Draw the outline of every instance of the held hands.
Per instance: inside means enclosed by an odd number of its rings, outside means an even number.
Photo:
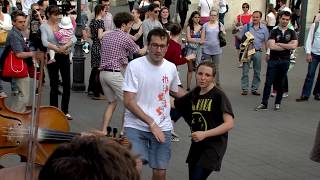
[[[165,142],[165,136],[163,132],[162,132],[160,128],[155,122],[154,120],[153,123],[149,125],[150,130],[153,134],[157,140],[158,142],[163,143]]]
[[[196,142],[199,142],[206,138],[205,131],[195,131],[197,132],[193,132],[191,135],[192,140]]]

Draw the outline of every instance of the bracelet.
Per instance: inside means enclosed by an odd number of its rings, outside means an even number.
[[[156,123],[154,120],[153,123],[148,127],[152,128]]]

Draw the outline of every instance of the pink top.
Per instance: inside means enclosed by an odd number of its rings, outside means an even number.
[[[240,22],[240,19],[243,25],[250,23],[250,22],[252,15],[250,14],[246,15],[238,15],[237,18],[237,22]]]
[[[70,42],[73,36],[73,29],[60,29],[59,31],[55,32],[54,31],[54,35],[57,40],[59,44],[63,44],[63,45],[69,42],[69,40]]]

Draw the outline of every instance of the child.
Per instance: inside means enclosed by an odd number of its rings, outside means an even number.
[[[71,18],[67,16],[63,16],[59,25],[60,30],[56,32],[54,32],[54,35],[57,40],[59,44],[59,45],[63,46],[64,45],[70,41],[72,41],[71,40],[73,36],[74,27],[72,23]],[[53,50],[49,50],[49,53],[50,59],[48,62],[48,64],[55,62],[54,55],[55,57],[55,53]],[[73,55],[69,56],[72,57],[72,56]]]

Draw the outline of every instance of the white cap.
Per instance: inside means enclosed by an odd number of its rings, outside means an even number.
[[[67,16],[63,16],[60,23],[59,22],[59,27],[63,29],[72,29],[73,27],[72,23],[71,18]]]

